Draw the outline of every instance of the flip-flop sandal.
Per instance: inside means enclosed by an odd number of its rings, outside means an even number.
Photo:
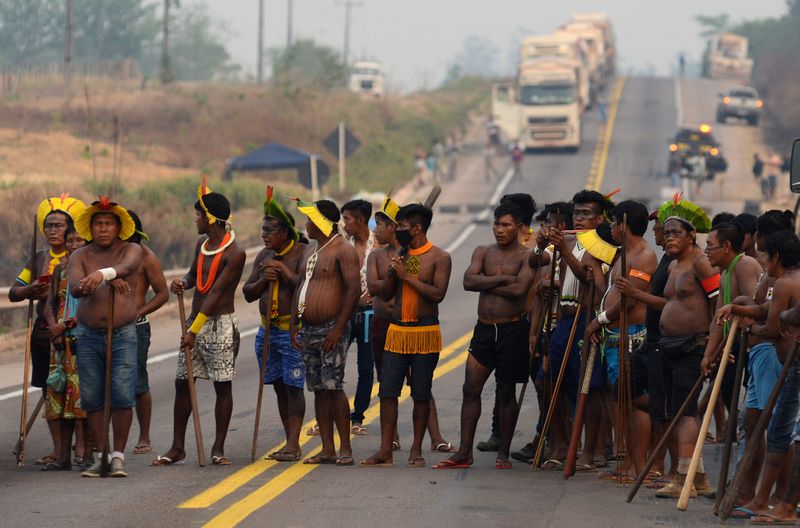
[[[579,464],[574,468],[578,472],[592,472],[597,471],[597,468],[592,464]]]
[[[397,451],[401,449],[401,446],[399,442],[397,441],[393,441],[392,444],[392,449],[393,451]]]
[[[513,465],[511,460],[503,459],[497,459],[496,462],[495,469],[512,469]]]
[[[309,465],[335,465],[337,462],[337,457],[328,457],[320,455],[316,455],[304,460],[303,463]]]
[[[150,454],[152,451],[152,446],[147,444],[137,444],[133,449],[133,454]]]
[[[302,459],[302,453],[293,453],[281,452],[277,452],[270,455],[270,459],[279,462],[294,462],[298,461]]]
[[[50,455],[46,455],[36,460],[35,465],[47,465],[47,464],[55,461],[55,458]]]
[[[418,468],[422,468],[426,466],[426,462],[425,458],[424,458],[420,456],[416,457],[410,457],[408,460],[408,466],[411,467]]]
[[[388,467],[393,466],[393,460],[385,460],[375,457],[370,457],[363,460],[358,464],[362,467]]]
[[[309,427],[306,431],[306,435],[309,436],[319,436],[319,429],[318,425],[316,425]]]
[[[434,469],[465,469],[471,467],[472,463],[460,462],[455,461],[448,459],[444,459],[437,464],[431,467]]]
[[[212,464],[217,465],[231,465],[231,460],[227,457],[223,455],[213,455],[211,458]]]
[[[336,458],[335,463],[336,466],[352,466],[354,465],[354,461],[352,456],[341,456]]]
[[[769,513],[765,513],[756,516],[751,519],[751,525],[776,525],[793,526],[797,524],[798,520],[780,519],[774,515]]]
[[[175,465],[182,462],[184,458],[172,460],[172,458],[165,456],[159,456],[151,462],[151,466],[166,466]]]
[[[750,519],[759,515],[753,511],[743,506],[740,506],[733,509],[729,518],[734,519]]]
[[[595,468],[605,468],[609,467],[609,463],[605,460],[594,460],[593,463]]]
[[[360,424],[353,424],[351,428],[351,431],[353,435],[360,436],[367,435],[368,433],[367,429]]]
[[[431,451],[435,452],[450,453],[458,451],[451,443],[447,442],[441,442],[431,447]]]
[[[73,467],[69,464],[63,465],[57,461],[53,461],[48,463],[41,468],[41,471],[71,471]]]
[[[547,470],[562,470],[564,466],[564,462],[560,460],[556,459],[550,459],[545,461],[545,462],[541,464],[540,469]]]

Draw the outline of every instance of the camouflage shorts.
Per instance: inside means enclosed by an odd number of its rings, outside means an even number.
[[[235,314],[224,314],[209,318],[196,337],[195,345],[192,356],[192,364],[193,374],[195,378],[209,379],[214,382],[228,382],[233,380],[235,368],[235,359],[238,353],[240,338],[237,320]],[[176,379],[188,379],[183,351],[179,351]]]
[[[342,390],[346,359],[349,342],[350,325],[348,324],[334,350],[330,352],[324,352],[322,347],[323,341],[329,332],[335,325],[335,320],[321,325],[311,325],[304,323],[299,335],[299,339],[302,345],[302,357],[306,372],[306,384],[308,391],[313,392],[323,390]]]

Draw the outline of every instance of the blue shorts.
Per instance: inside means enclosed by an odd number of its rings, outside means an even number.
[[[142,322],[137,322],[136,326],[137,338],[137,372],[136,397],[149,392],[149,379],[147,371],[147,366],[148,354],[151,341],[151,329],[150,324],[146,319]]]
[[[555,380],[560,370],[569,336],[575,318],[575,314],[562,314],[553,331],[551,338],[549,350],[550,358],[550,374]],[[572,388],[580,386],[581,357],[585,324],[585,312],[581,311],[572,348],[568,356],[563,381],[563,386]],[[600,354],[596,354],[590,384],[591,388],[601,387],[604,383],[604,374],[600,368],[601,360]],[[544,371],[540,369],[536,379],[543,379],[545,375]]]
[[[758,343],[750,349],[748,357],[748,366],[749,378],[745,408],[763,410],[775,385],[780,373],[782,366],[779,360],[773,342]]]
[[[796,365],[789,371],[783,384],[767,429],[767,451],[771,453],[779,453],[784,454],[788,452],[793,437],[796,431],[797,416],[800,405],[800,376]]]
[[[78,372],[80,381],[82,409],[89,412],[103,409],[104,403],[107,329],[94,329],[79,323],[75,330]],[[136,404],[137,362],[137,338],[136,325],[132,323],[114,330],[112,336],[111,373],[111,407],[116,408],[132,408]]]
[[[303,390],[305,383],[305,371],[301,351],[295,349],[292,345],[290,332],[281,330],[273,326],[270,330],[269,349],[267,360],[267,366],[264,380],[264,384],[271,384],[280,379],[287,385]],[[255,338],[255,354],[260,368],[264,340],[265,328],[261,326]]]
[[[604,332],[605,339],[603,349],[603,355],[606,366],[608,380],[612,387],[615,385],[619,376],[619,328],[607,329]],[[633,345],[628,349],[632,350],[637,348],[646,340],[646,326],[642,324],[630,324],[628,327],[628,336],[629,342]]]

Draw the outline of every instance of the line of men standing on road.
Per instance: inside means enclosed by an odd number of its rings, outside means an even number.
[[[374,367],[380,383],[380,449],[360,463],[364,466],[390,466],[400,445],[397,432],[398,400],[404,383],[411,385],[413,434],[407,465],[425,467],[422,444],[427,429],[433,451],[453,453],[434,469],[469,468],[485,382],[494,371],[497,382],[492,437],[477,448],[497,451],[496,469],[511,469],[513,458],[531,463],[544,450],[542,469],[562,469],[571,455],[577,471],[593,471],[622,458],[617,470],[600,473],[602,479],[633,482],[658,437],[690,396],[692,381],[703,372],[712,374],[732,316],[747,322],[751,341],[745,433],[751,430],[800,326],[794,273],[800,265],[800,248],[789,213],[771,210],[757,219],[720,215],[712,222],[701,208],[677,196],[651,213],[639,202],[615,203],[596,191],[579,191],[571,201],[547,204],[535,237],[532,225],[536,204],[528,194],[506,195],[494,212],[494,244],[476,248],[462,282],[465,290],[479,292],[478,318],[470,345],[463,389],[460,444],[456,449],[441,437],[432,386],[442,342],[438,307],[446,296],[452,265],[450,255],[426,239],[434,212],[420,203],[399,207],[388,195],[375,215],[375,231],[370,231],[371,204],[356,199],[339,208],[332,201],[296,202],[305,217],[306,240],[268,189],[261,232],[264,245],[244,286],[245,300],[258,303],[263,322],[254,347],[257,359],[268,349],[264,383],[273,384],[287,444],[267,457],[286,462],[302,460],[299,436],[305,414],[304,386],[314,394],[314,407],[322,449],[305,464],[354,465],[350,436],[365,434],[364,415],[370,400]],[[145,317],[166,301],[166,284],[156,257],[140,241],[145,236],[136,217],[104,197],[87,208],[64,197],[43,202],[39,221],[49,243],[50,260],[38,255],[27,264],[10,294],[13,300],[53,298],[34,326],[34,384],[62,394],[61,371],[80,380],[81,402],[95,446],[102,452],[106,329],[113,328],[110,407],[115,440],[110,454],[111,476],[126,476],[124,453],[133,407],[139,405],[141,433],[135,452],[149,452]],[[213,464],[230,465],[224,446],[233,408],[232,383],[240,340],[233,299],[245,266],[245,251],[235,243],[229,200],[204,184],[199,187],[194,217],[199,237],[188,273],[168,286],[173,294],[195,289],[186,335],[181,341],[175,384],[173,446],[152,463],[166,466],[185,458],[185,430],[192,411],[185,363],[190,350],[194,378],[212,379],[216,395],[216,435],[211,451]],[[797,448],[797,368],[791,368],[767,434],[766,461],[759,488],[741,492],[742,515],[771,515],[765,505],[776,480],[778,496],[797,503],[797,466],[787,454],[793,440]],[[646,477],[661,498],[679,496],[698,434],[696,397],[684,409],[668,447],[671,465],[667,472],[663,455]],[[541,415],[531,442],[518,451],[510,452],[519,411],[516,386],[531,377],[537,390]],[[65,436],[51,423],[55,450],[44,469],[69,470],[72,426],[60,420]],[[352,414],[343,387],[347,349],[356,341],[358,378]],[[89,245],[74,251],[61,277],[71,225]],[[691,492],[702,495],[712,492],[701,459]],[[644,237],[649,221],[665,254],[660,261]],[[66,333],[78,353],[75,369],[69,353],[57,355]],[[570,435],[585,434],[582,453],[569,453]],[[97,457],[82,475],[99,476],[101,463]],[[586,431],[570,431],[578,408]],[[698,247],[696,234],[710,232],[705,252]],[[731,409],[731,381],[722,390],[726,408]],[[744,470],[758,476],[761,460]],[[54,275],[52,288],[37,278]],[[585,387],[585,406],[575,405]],[[599,350],[589,362],[585,350]]]

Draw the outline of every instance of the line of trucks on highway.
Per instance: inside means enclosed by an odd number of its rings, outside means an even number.
[[[522,40],[519,51],[519,60],[516,76],[512,81],[494,84],[492,96],[492,118],[506,138],[518,140],[525,150],[559,148],[578,151],[582,139],[582,117],[585,111],[599,103],[603,104],[605,95],[616,70],[617,56],[616,39],[612,23],[605,13],[574,13],[568,22],[550,34],[529,36]]]

